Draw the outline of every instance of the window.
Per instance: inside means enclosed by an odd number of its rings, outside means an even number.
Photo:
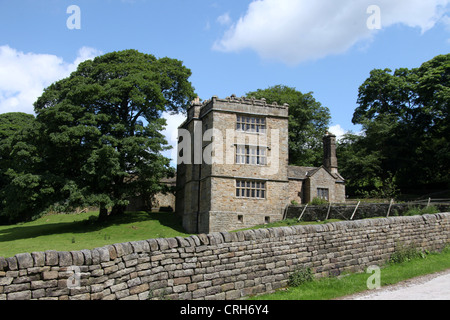
[[[239,146],[239,144],[236,148],[236,164],[262,165],[267,165],[267,147],[247,146]]]
[[[237,130],[240,131],[248,132],[253,133],[265,133],[266,131],[266,119],[264,118],[249,117],[245,116],[239,116],[238,114],[237,119]]]
[[[317,190],[318,198],[323,199],[328,201],[329,199],[329,189],[319,188]]]
[[[255,181],[251,181],[237,180],[236,183],[236,197],[241,198],[246,198],[265,199],[266,195],[266,182]]]

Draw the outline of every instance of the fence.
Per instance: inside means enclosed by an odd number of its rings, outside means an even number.
[[[430,199],[400,203],[395,203],[393,199],[387,203],[363,203],[361,200],[351,204],[333,204],[331,203],[323,205],[291,205],[286,211],[284,219],[294,219],[306,221],[320,221],[332,219],[351,220],[380,217],[401,216],[413,208],[427,208],[434,206],[440,212],[450,212],[450,199]]]

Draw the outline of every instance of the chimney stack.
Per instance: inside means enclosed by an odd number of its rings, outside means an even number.
[[[332,134],[327,132],[323,139],[324,149],[324,156],[323,163],[324,167],[328,169],[331,173],[338,173],[338,166],[336,152],[336,136]]]

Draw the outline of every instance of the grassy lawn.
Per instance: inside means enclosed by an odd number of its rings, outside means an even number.
[[[73,251],[85,249],[91,249],[111,244],[155,238],[165,238],[179,236],[185,237],[190,235],[185,233],[181,225],[181,220],[173,213],[127,212],[124,216],[114,217],[103,223],[97,222],[98,212],[88,212],[79,214],[70,214],[46,215],[32,222],[22,223],[14,225],[0,225],[0,256],[9,257],[19,253],[51,250],[62,251]],[[312,224],[333,222],[338,220],[331,220],[319,222],[298,222],[296,219],[277,222],[267,225],[256,226],[255,228],[264,228],[284,226],[299,224]]]
[[[290,287],[284,290],[280,290],[272,294],[266,294],[251,298],[251,300],[327,300],[336,299],[345,296],[367,291],[367,281],[373,273],[354,273],[336,277],[323,278],[304,283],[297,287]],[[388,263],[381,268],[381,286],[385,286],[394,284],[420,276],[442,271],[450,269],[450,248],[446,248],[442,253],[431,253],[422,258],[415,258],[405,262],[399,263]]]
[[[97,221],[98,211],[78,214],[62,215],[48,215],[32,222],[4,226],[0,226],[0,256],[9,257],[19,253],[51,250],[62,251],[72,251],[86,249],[91,249],[111,244],[155,238],[165,238],[179,236],[188,236],[182,229],[180,219],[173,213],[159,213],[131,212],[119,217],[113,217],[108,221],[101,223]]]

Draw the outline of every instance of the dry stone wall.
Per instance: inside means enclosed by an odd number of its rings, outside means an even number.
[[[0,300],[52,299],[56,300],[177,299],[208,299],[235,300],[251,295],[270,291],[286,286],[290,274],[300,267],[310,267],[318,276],[336,275],[345,271],[363,270],[368,266],[384,262],[395,250],[396,246],[413,244],[432,251],[440,250],[450,242],[450,212],[441,214],[407,217],[399,217],[330,223],[324,225],[296,226],[243,231],[232,233],[225,232],[195,235],[185,238],[154,239],[112,245],[96,249],[67,252],[50,251],[19,254],[9,258],[0,258]]]

